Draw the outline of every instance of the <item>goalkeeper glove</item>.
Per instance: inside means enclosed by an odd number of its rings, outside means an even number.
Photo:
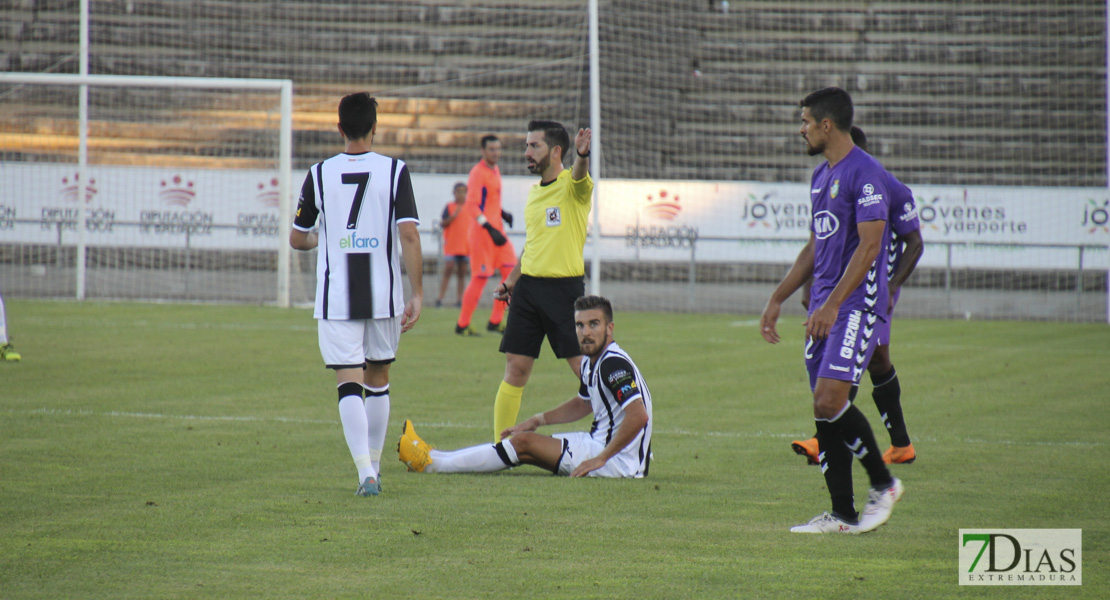
[[[504,222],[507,223],[508,227],[513,227],[514,219],[512,213],[502,210],[501,212],[501,216]]]
[[[479,215],[477,221],[489,234],[495,246],[504,246],[507,241],[503,234],[490,224],[484,215]]]

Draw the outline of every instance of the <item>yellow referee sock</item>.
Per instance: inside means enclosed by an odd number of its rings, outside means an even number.
[[[497,392],[494,410],[494,443],[500,441],[500,434],[503,430],[515,425],[520,410],[523,387],[518,387],[502,381]]]

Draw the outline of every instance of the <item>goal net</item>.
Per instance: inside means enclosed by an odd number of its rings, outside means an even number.
[[[290,207],[289,137],[291,88],[289,82],[266,80],[231,80],[141,77],[24,76],[9,73],[0,77],[0,113],[5,115],[0,133],[0,276],[5,294],[45,297],[272,302],[282,304],[311,298],[311,272],[299,263],[290,268],[283,217]],[[81,110],[82,86],[87,87],[87,109]]]
[[[1106,320],[1110,263],[1110,196],[1107,192],[1106,2],[785,2],[769,0],[599,0],[600,100],[599,244],[586,244],[587,269],[597,252],[599,289],[624,309],[758,314],[809,234],[809,177],[818,159],[806,155],[798,131],[800,98],[833,84],[851,92],[871,153],[913,190],[927,248],[901,299],[899,314],[907,316],[1079,320]],[[195,77],[274,77],[296,81],[293,189],[308,166],[340,150],[334,109],[341,95],[367,89],[381,101],[375,149],[409,163],[420,210],[429,304],[439,283],[441,259],[438,217],[478,156],[479,139],[490,132],[502,138],[503,201],[519,222],[507,233],[519,251],[524,238],[519,215],[534,179],[520,160],[527,120],[550,117],[576,130],[590,121],[587,0],[554,0],[541,7],[523,0],[407,1],[300,3],[147,0],[132,2],[90,2],[90,69],[104,75]],[[172,155],[207,161],[182,163],[195,185],[220,159],[239,160],[263,130],[235,115],[251,95],[224,90],[174,92],[149,88],[143,98],[118,89],[91,93],[89,168],[163,168],[146,160]],[[63,101],[70,125],[57,121],[55,104],[18,100],[32,92],[59,98],[76,93],[71,87],[0,88],[0,110],[20,117],[5,121],[4,169],[73,166],[75,100]],[[77,45],[75,3],[28,3],[12,9],[0,69],[33,72],[73,71]],[[35,295],[69,295],[73,290],[46,283],[42,270],[72,263],[74,230],[42,223],[44,208],[75,207],[49,198],[0,224],[39,236],[17,244],[0,228],[0,269],[19,267],[18,288]],[[178,247],[140,246],[161,265],[194,267],[211,249],[177,237]],[[143,147],[113,139],[120,115],[178,126],[175,132],[143,136]],[[258,247],[219,249],[221,260],[254,260],[265,253]],[[139,277],[110,296],[157,297]],[[101,263],[100,232],[86,231],[90,265]],[[175,298],[206,299],[221,285],[203,285]],[[246,104],[258,115],[272,96],[257,90]],[[293,263],[290,290],[294,302],[309,301],[311,294],[298,296]],[[42,176],[62,188],[64,172]],[[312,263],[312,254],[293,253],[293,262]],[[5,191],[0,216],[15,206]],[[203,112],[184,103],[203,95]],[[275,144],[257,143],[263,157]],[[796,296],[787,309],[802,312]]]
[[[799,101],[812,91],[837,85],[853,95],[856,123],[868,134],[870,152],[913,190],[927,248],[898,305],[901,316],[1106,320],[1110,196],[1107,192],[1106,20],[1105,2],[1006,2],[804,3],[720,1],[643,3],[615,0],[603,14],[603,129],[607,136],[605,180],[602,185],[603,290],[622,305],[636,304],[652,310],[758,313],[808,236],[810,175],[820,157],[807,157],[801,137]],[[796,294],[787,307],[798,314],[802,309]]]

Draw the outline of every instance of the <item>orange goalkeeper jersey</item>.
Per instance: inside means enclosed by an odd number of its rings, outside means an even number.
[[[472,219],[476,219],[480,214],[484,214],[487,220],[499,231],[504,231],[501,214],[501,175],[498,165],[490,167],[484,160],[480,160],[471,170],[469,174],[465,209]],[[481,227],[475,223],[474,227]]]

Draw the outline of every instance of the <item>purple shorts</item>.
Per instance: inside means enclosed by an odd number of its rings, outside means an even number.
[[[888,316],[888,320],[877,319],[874,328],[874,337],[876,345],[889,345],[891,336],[891,320]]]
[[[875,337],[878,345],[889,345],[891,341],[891,329],[893,317],[893,311],[894,307],[892,304],[890,312],[885,320],[879,319],[875,325]],[[896,303],[900,294],[900,289],[894,298],[894,302]]]
[[[841,312],[826,338],[822,340],[807,339],[804,352],[806,366],[809,376],[811,390],[815,389],[818,378],[829,378],[858,384],[861,376],[866,370],[877,344],[877,326],[884,321],[873,313],[854,310]]]

